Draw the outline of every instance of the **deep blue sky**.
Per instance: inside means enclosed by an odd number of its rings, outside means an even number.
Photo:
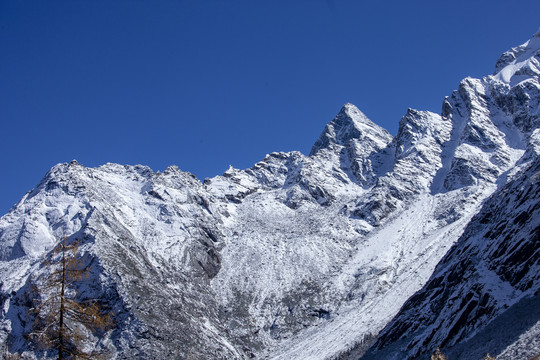
[[[540,27],[540,1],[450,1],[244,0],[155,0],[149,1],[79,0],[51,1],[0,0],[0,215],[4,213],[41,179],[48,169],[57,163],[77,159],[81,164],[92,167],[111,162],[149,165],[155,172],[174,164],[202,179],[220,174],[230,165],[239,168],[249,167],[270,152],[298,150],[307,153],[324,127],[347,101],[354,103],[374,121],[395,134],[399,120],[408,107],[439,112],[442,101],[465,76],[479,77],[492,73],[496,60],[502,52],[529,39]]]

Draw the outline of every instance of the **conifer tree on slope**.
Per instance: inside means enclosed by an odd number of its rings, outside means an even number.
[[[79,247],[77,242],[67,243],[68,239],[65,235],[53,253],[46,265],[52,267],[48,279],[39,285],[35,281],[32,287],[32,307],[29,311],[35,316],[32,331],[28,336],[38,347],[44,350],[57,350],[58,360],[71,359],[95,359],[107,357],[103,352],[96,350],[83,350],[85,339],[91,336],[102,336],[113,324],[110,314],[106,312],[97,300],[93,299],[80,300],[75,285],[89,276],[89,269],[78,256]]]

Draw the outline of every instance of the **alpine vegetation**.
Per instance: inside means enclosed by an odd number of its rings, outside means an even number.
[[[110,314],[104,312],[98,301],[93,299],[82,299],[75,285],[88,276],[88,267],[83,265],[83,258],[76,257],[78,248],[77,243],[67,244],[67,238],[63,237],[55,252],[50,254],[54,258],[44,266],[50,267],[45,273],[47,278],[39,285],[39,280],[31,281],[31,287],[28,300],[33,304],[30,310],[34,318],[26,337],[37,345],[42,350],[55,350],[59,359],[79,358],[84,359],[95,359],[103,355],[94,349],[85,352],[85,344],[91,336],[90,331],[102,338],[104,331],[111,327],[112,323]]]
[[[428,359],[438,347],[439,354],[450,359],[480,359],[490,353],[498,359],[532,358],[540,354],[540,31],[527,42],[504,53],[497,62],[494,74],[479,79],[467,78],[442,103],[441,114],[411,109],[402,117],[395,137],[369,119],[353,104],[345,104],[315,142],[309,156],[298,152],[271,153],[247,170],[229,168],[223,175],[202,181],[172,165],[161,173],[147,167],[110,164],[91,169],[74,161],[54,166],[34,189],[0,219],[0,341],[6,354],[30,359],[98,356],[114,359]],[[81,276],[58,282],[59,271]],[[64,300],[64,309],[47,305],[57,303]],[[65,286],[59,294],[51,284]]]

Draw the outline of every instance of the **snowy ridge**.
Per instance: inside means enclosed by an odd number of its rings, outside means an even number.
[[[540,73],[540,29],[531,39],[522,45],[505,52],[497,62],[494,78],[507,84],[514,86],[520,82],[528,79],[532,76],[538,76]]]
[[[32,318],[24,305],[33,284],[40,284],[49,272],[45,260],[64,233],[82,244],[81,255],[92,270],[91,282],[81,285],[83,296],[100,299],[117,314],[116,327],[102,340],[87,340],[112,351],[117,359],[148,358],[236,358],[309,359],[358,358],[377,340],[367,356],[423,354],[441,345],[458,354],[462,342],[486,335],[505,315],[505,305],[517,313],[531,307],[531,294],[537,287],[537,238],[516,243],[504,239],[509,236],[536,229],[536,184],[540,136],[538,35],[528,42],[502,55],[495,74],[481,79],[466,78],[443,103],[441,114],[409,109],[401,120],[395,137],[377,125],[352,104],[345,104],[316,141],[309,156],[296,152],[270,154],[249,169],[232,169],[203,183],[173,166],[160,173],[143,166],[106,165],[90,169],[77,163],[59,164],[0,221],[0,294],[3,310],[0,320],[0,338],[8,351],[41,357],[23,337],[31,330]],[[452,304],[470,305],[444,307],[447,291],[440,294],[441,311],[427,312],[432,294],[428,290],[445,286],[456,294]],[[518,327],[512,335],[515,342],[500,350],[510,354],[535,339],[533,323],[530,332]],[[489,294],[490,311],[470,319],[471,326],[454,323],[449,319],[472,316],[475,307]],[[468,275],[476,280],[459,289],[459,280]],[[534,251],[531,257],[518,256],[521,247]],[[499,220],[491,223],[487,211]],[[519,197],[532,199],[519,204]],[[501,271],[512,266],[513,273]]]

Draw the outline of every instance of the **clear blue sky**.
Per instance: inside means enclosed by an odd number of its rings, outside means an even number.
[[[202,179],[223,173],[230,164],[238,168],[247,168],[271,152],[298,150],[307,154],[324,127],[347,101],[354,103],[374,121],[395,134],[399,120],[408,107],[439,112],[442,101],[465,76],[480,77],[491,73],[500,53],[527,40],[540,28],[540,1],[454,1],[246,0],[154,0],[150,1],[78,0],[52,1],[0,0],[0,214],[4,214],[56,164],[76,159],[83,165],[94,167],[108,162],[149,165],[155,172],[174,164]]]

